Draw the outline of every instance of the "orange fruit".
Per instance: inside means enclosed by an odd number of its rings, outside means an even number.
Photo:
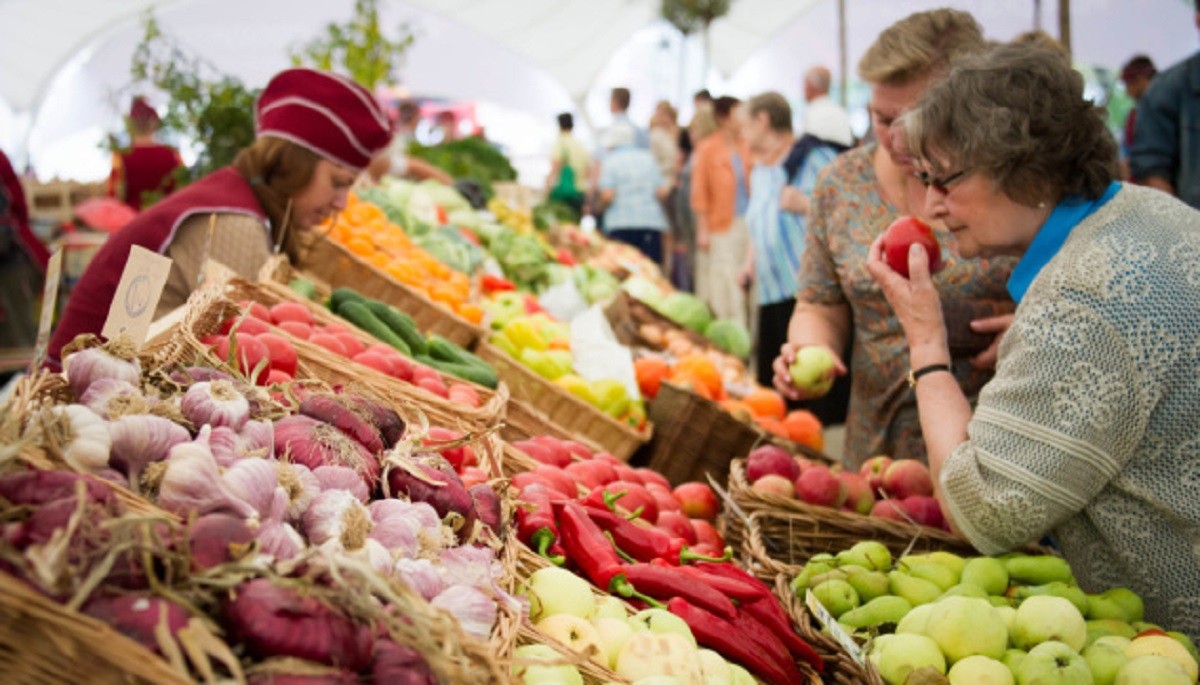
[[[657,395],[662,382],[670,372],[670,365],[665,360],[654,357],[644,357],[635,361],[634,366],[635,374],[640,391],[645,398],[652,399]]]
[[[733,399],[725,399],[720,402],[721,407],[740,421],[749,421],[753,418],[753,413],[748,405],[739,400]]]
[[[793,441],[810,447],[818,451],[823,449],[824,440],[823,427],[819,419],[809,411],[803,410],[795,410],[788,413],[783,422],[788,437]]]
[[[483,316],[483,311],[479,306],[472,303],[464,303],[457,304],[456,310],[458,314],[468,321],[474,324],[478,324],[482,322]]]
[[[753,390],[741,399],[756,417],[772,418],[782,422],[786,413],[786,406],[782,397],[773,390],[759,387]]]
[[[759,416],[755,418],[756,423],[764,430],[774,435],[781,437],[788,437],[787,429],[783,422],[776,418]]]
[[[716,398],[723,395],[723,381],[718,368],[708,357],[701,354],[690,354],[680,359],[671,369],[672,378],[676,375],[690,375],[694,377],[705,385],[710,396]]]
[[[707,400],[713,400],[714,398],[707,385],[704,381],[693,374],[687,373],[672,373],[665,381],[680,388],[694,393]]]

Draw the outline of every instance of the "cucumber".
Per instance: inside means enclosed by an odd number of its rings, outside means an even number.
[[[492,389],[497,387],[499,380],[494,370],[490,367],[452,362],[434,358],[426,354],[416,356],[416,360],[440,371],[470,382]]]
[[[418,329],[414,320],[407,314],[387,304],[373,300],[367,300],[365,304],[375,316],[392,330],[394,334],[403,339],[408,347],[416,354],[425,354],[427,350],[427,341]]]
[[[293,291],[310,300],[315,300],[317,297],[316,287],[313,282],[304,278],[298,277],[291,280],[287,285]]]
[[[340,287],[334,289],[331,294],[329,304],[329,309],[338,313],[341,306],[344,302],[351,301],[355,301],[365,305],[367,299],[355,290],[348,288]]]
[[[428,353],[432,358],[454,363],[479,366],[490,370],[491,366],[485,361],[445,338],[436,334],[429,335]]]
[[[412,352],[403,339],[398,336],[385,324],[378,319],[364,303],[352,300],[342,301],[336,313],[364,331],[407,356],[412,356]]]

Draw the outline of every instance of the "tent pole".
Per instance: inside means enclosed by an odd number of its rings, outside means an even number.
[[[848,80],[847,73],[848,52],[846,28],[846,0],[838,0],[838,20],[839,42],[839,71],[840,91],[839,98],[841,106],[845,109],[848,100],[847,87]]]
[[[1040,31],[1042,27],[1041,13],[1042,4],[1042,0],[1033,0],[1033,29]]]
[[[1059,0],[1059,40],[1069,55],[1072,51],[1071,38],[1070,0]]]

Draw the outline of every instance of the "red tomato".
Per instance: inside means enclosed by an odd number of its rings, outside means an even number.
[[[261,303],[248,300],[243,300],[238,303],[243,311],[248,310],[250,316],[267,323],[272,323],[270,312],[266,306]]]
[[[311,326],[314,322],[312,315],[306,306],[297,302],[289,302],[285,301],[277,304],[270,308],[269,312],[271,321],[278,325],[284,322],[298,322]]]
[[[325,333],[313,332],[308,341],[322,347],[341,356],[347,356],[345,348],[340,340],[335,336]]]
[[[389,376],[394,376],[396,371],[394,366],[389,359],[375,351],[370,350],[366,350],[354,356],[353,361],[381,372]]]
[[[348,333],[333,333],[333,336],[342,344],[346,351],[346,355],[352,357],[365,350],[366,346],[353,335]]]
[[[264,333],[256,336],[259,341],[266,345],[268,349],[272,369],[280,371],[290,376],[295,376],[298,362],[296,350],[285,338],[273,333]]]
[[[239,371],[253,382],[260,385],[266,382],[270,366],[270,353],[266,345],[253,336],[242,332],[234,333],[233,339],[225,337],[218,339],[215,350],[216,354],[222,359],[229,362],[231,358],[231,348],[236,347],[236,365]]]
[[[304,340],[308,340],[312,333],[312,329],[310,325],[304,323],[293,321],[283,321],[276,326],[293,336]]]

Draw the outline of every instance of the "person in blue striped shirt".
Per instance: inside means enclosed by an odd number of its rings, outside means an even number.
[[[608,237],[634,246],[656,264],[662,265],[664,249],[663,236],[668,226],[661,202],[668,194],[670,187],[649,150],[637,145],[634,129],[625,125],[614,125],[603,134],[602,141],[606,153],[601,163],[598,185],[598,201],[603,210],[603,230]]]
[[[757,289],[759,305],[756,374],[760,383],[770,388],[772,381],[772,363],[787,339],[787,328],[794,306],[798,282],[796,277],[805,243],[805,219],[808,209],[808,199],[820,170],[837,156],[841,146],[817,139],[796,141],[793,135],[791,106],[778,92],[766,92],[747,101],[747,115],[742,133],[754,161],[750,177],[750,194],[746,217],[750,235],[746,257],[738,278],[745,288],[753,278]],[[803,145],[807,149],[802,158],[794,159],[793,151]]]

